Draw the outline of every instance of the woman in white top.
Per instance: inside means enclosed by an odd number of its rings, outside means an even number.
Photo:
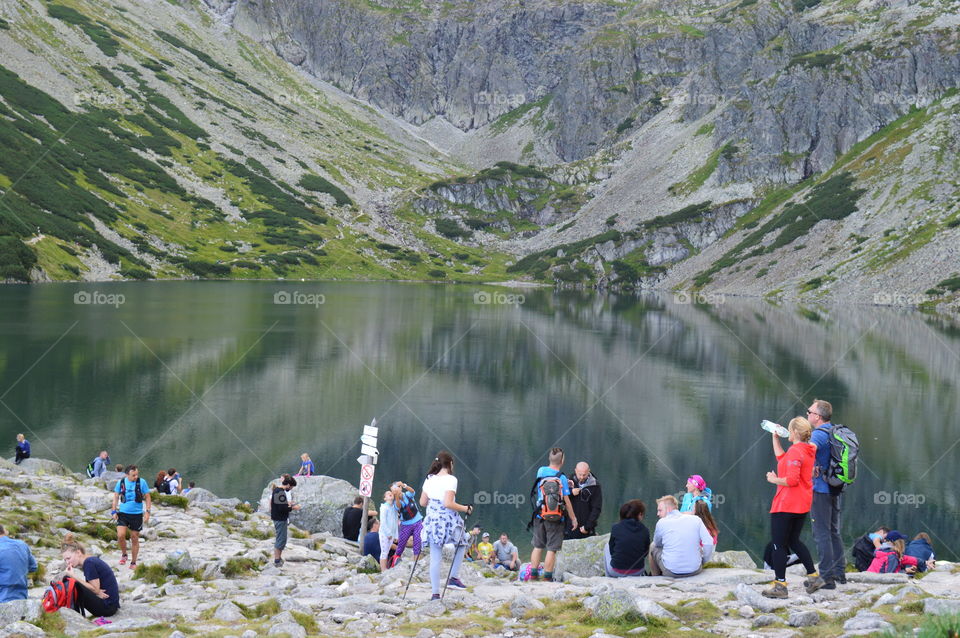
[[[427,508],[424,524],[424,531],[430,547],[430,576],[433,600],[440,599],[440,571],[443,546],[448,543],[453,543],[456,549],[447,586],[462,589],[467,588],[458,578],[459,570],[466,548],[464,522],[458,512],[472,513],[474,506],[459,504],[455,501],[458,481],[453,472],[454,459],[450,453],[444,450],[438,453],[429,470],[421,491],[420,505]]]

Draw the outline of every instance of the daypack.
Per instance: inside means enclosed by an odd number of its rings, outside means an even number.
[[[401,504],[398,508],[399,513],[402,521],[408,521],[413,519],[420,513],[415,500],[411,497],[402,497]]]
[[[87,478],[94,478],[95,475],[94,470],[94,464],[99,457],[95,457],[94,459],[89,462],[85,469]]]
[[[900,569],[900,558],[896,551],[892,551],[876,549],[873,560],[866,571],[876,573],[897,573]]]
[[[851,550],[851,554],[856,568],[858,572],[863,572],[868,570],[874,558],[875,547],[868,533],[862,536],[856,541]]]
[[[42,600],[42,608],[48,613],[52,613],[63,607],[74,609],[77,597],[77,592],[76,590],[77,582],[74,578],[66,577],[61,581],[52,581],[49,586],[45,591]]]
[[[143,502],[143,495],[141,485],[141,479],[138,478],[135,483],[135,502],[139,503]],[[121,478],[118,483],[118,486],[121,486],[120,495],[120,503],[126,503],[126,478]]]
[[[542,519],[546,521],[556,522],[563,520],[564,516],[563,486],[559,475],[551,477],[546,477],[540,480],[539,489],[539,513]]]
[[[857,471],[857,461],[859,449],[859,443],[856,434],[847,427],[841,424],[833,424],[828,434],[828,438],[830,445],[830,460],[824,478],[829,485],[841,490],[855,480]]]
[[[158,493],[165,494],[171,494],[171,487],[169,481],[165,479],[156,486]]]

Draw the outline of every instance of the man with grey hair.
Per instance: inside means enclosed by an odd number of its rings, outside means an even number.
[[[579,524],[577,528],[565,528],[565,539],[580,539],[595,535],[597,523],[602,509],[602,495],[601,486],[591,471],[590,466],[584,461],[580,461],[575,467],[574,475],[570,482],[571,494],[570,499],[574,513]]]
[[[837,583],[846,584],[844,551],[840,530],[841,495],[839,491],[829,485],[825,479],[825,475],[830,463],[831,450],[830,435],[832,428],[832,405],[826,400],[814,399],[807,411],[807,419],[814,429],[810,441],[817,447],[815,460],[812,507],[810,511],[814,538],[820,559],[819,573],[825,582],[823,589],[835,589]]]

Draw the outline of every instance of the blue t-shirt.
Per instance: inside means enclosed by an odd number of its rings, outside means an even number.
[[[562,496],[570,496],[571,492],[568,480],[563,473],[561,473],[548,466],[541,466],[537,473],[537,478],[540,479],[552,477],[559,477],[562,487]],[[536,490],[538,503],[540,503],[540,489],[541,481],[538,480]],[[541,518],[538,510],[537,518]]]
[[[694,507],[697,500],[703,501],[708,505],[708,510],[712,512],[712,503],[708,492],[705,492],[700,495],[695,497],[692,493],[688,492],[684,494],[680,510],[680,512],[694,511]]]
[[[119,587],[115,576],[111,568],[102,560],[98,557],[88,557],[84,562],[82,566],[84,580],[88,582],[94,580],[99,580],[99,588],[108,594],[108,598],[102,600],[106,605],[119,607]]]
[[[16,600],[27,600],[28,589],[27,574],[37,571],[38,566],[27,545],[22,541],[3,536],[0,539],[0,603]]]
[[[144,502],[136,503],[136,483],[125,477],[116,484],[114,492],[118,494],[126,493],[122,498],[118,509],[120,513],[137,515],[144,513]],[[149,491],[149,486],[145,479],[139,479],[142,495],[145,501],[146,496]]]
[[[400,512],[407,505],[412,503],[414,507],[418,506],[414,498],[414,493],[407,491],[402,493],[398,509]],[[418,507],[417,512],[413,518],[404,521],[401,516],[400,525],[414,525],[424,519]]]
[[[300,470],[297,475],[303,475],[312,476],[315,472],[315,468],[314,464],[312,460],[308,461],[302,462]]]
[[[363,554],[372,556],[379,561],[381,552],[378,532],[369,532],[364,536],[363,543]]]
[[[816,466],[820,467],[818,472],[815,471],[815,475],[813,481],[813,491],[819,493],[830,493],[830,487],[824,477],[830,462],[830,445],[829,434],[832,430],[832,424],[828,423],[814,429],[811,437],[811,441],[817,448],[815,459]]]
[[[31,451],[30,444],[28,440],[25,439],[23,442],[19,442],[16,447],[20,450],[22,454],[30,456]]]

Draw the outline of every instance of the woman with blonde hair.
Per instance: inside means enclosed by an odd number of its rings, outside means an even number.
[[[16,437],[17,443],[15,449],[15,464],[19,465],[22,461],[22,460],[30,458],[31,451],[30,450],[30,444],[22,433],[18,433]]]
[[[790,448],[785,452],[776,433],[771,433],[773,450],[777,461],[777,472],[767,472],[766,480],[778,487],[770,509],[773,547],[773,566],[776,578],[771,588],[761,593],[768,598],[788,598],[785,573],[788,554],[792,552],[797,555],[807,571],[807,579],[803,582],[807,593],[811,594],[824,586],[825,582],[817,573],[809,550],[799,538],[813,501],[813,471],[815,460],[816,446],[810,443],[813,428],[804,417],[796,417],[790,421],[788,428]]]
[[[78,584],[75,590],[77,594],[75,609],[81,612],[89,612],[100,619],[115,615],[119,608],[119,586],[112,570],[100,557],[88,556],[84,547],[74,538],[73,534],[67,533],[61,546],[61,552],[67,568],[65,578],[74,578]],[[106,623],[94,621],[98,624]]]

